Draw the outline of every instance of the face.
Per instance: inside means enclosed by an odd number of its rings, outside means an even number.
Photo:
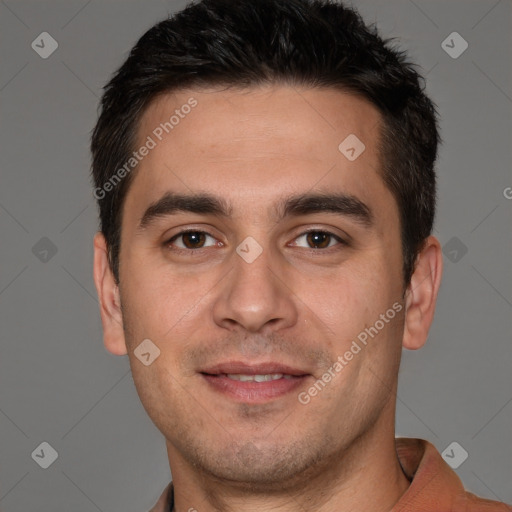
[[[120,260],[120,294],[123,329],[122,340],[130,359],[134,381],[145,410],[166,438],[170,458],[229,481],[265,486],[302,474],[313,465],[334,460],[360,436],[394,420],[394,402],[390,398],[396,383],[403,331],[402,255],[397,204],[379,175],[380,163],[378,148],[381,117],[372,105],[350,94],[328,89],[298,90],[282,86],[237,90],[192,90],[163,96],[151,103],[139,126],[139,146],[152,146],[141,159],[123,206]],[[147,366],[136,357],[138,345],[149,338],[145,351]]]

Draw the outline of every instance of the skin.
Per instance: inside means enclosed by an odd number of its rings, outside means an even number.
[[[94,238],[94,279],[100,299],[105,348],[113,354],[129,356],[135,385],[145,410],[164,435],[174,484],[176,510],[223,511],[389,511],[409,485],[396,456],[394,436],[396,394],[401,348],[418,349],[425,343],[432,320],[442,272],[441,246],[435,237],[429,237],[418,257],[416,269],[408,286],[404,290],[398,206],[379,174],[380,160],[377,147],[382,119],[377,109],[361,98],[332,89],[298,89],[286,86],[268,86],[243,90],[190,90],[164,95],[151,104],[139,124],[139,143],[193,95],[199,104],[140,162],[123,206],[119,291],[108,265],[105,240],[100,232]],[[301,389],[259,404],[238,402],[210,388],[198,370],[210,364],[233,359],[255,362],[278,361],[310,373]],[[367,228],[350,216],[323,212],[278,220],[273,209],[278,200],[297,193],[335,191],[354,195],[374,211],[374,226]],[[166,192],[210,192],[232,203],[232,215],[227,218],[191,213],[178,213],[160,218],[141,232],[136,229],[146,208]],[[306,406],[297,400],[298,391],[308,390],[367,327],[371,326],[396,302],[404,307]],[[202,248],[178,254],[171,248],[186,248],[191,239],[178,238],[166,246],[166,242],[186,227],[208,232]],[[352,132],[367,146],[355,161],[349,161],[337,147]],[[160,356],[147,367],[135,357],[134,350],[147,337],[159,348]],[[303,233],[310,228],[329,232],[351,242],[347,245],[328,238],[327,248],[316,248]],[[248,235],[255,239],[264,252],[249,264],[235,250]]]

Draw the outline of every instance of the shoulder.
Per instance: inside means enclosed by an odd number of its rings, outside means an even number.
[[[464,498],[467,508],[466,507],[467,512],[512,512],[512,506],[501,502],[486,499],[479,497],[472,493],[466,491]]]
[[[417,510],[424,512],[494,512],[512,512],[512,507],[504,503],[481,498],[466,490],[457,474],[447,463],[433,444],[423,439],[396,438],[396,451],[403,470],[411,483],[408,489],[392,510],[398,512]]]

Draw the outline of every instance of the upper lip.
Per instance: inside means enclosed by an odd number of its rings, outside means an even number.
[[[299,376],[308,374],[308,373],[300,369],[276,362],[265,362],[257,364],[252,364],[239,361],[227,361],[210,366],[201,370],[199,372],[213,375],[217,374],[236,374],[255,375],[278,374],[286,374]]]

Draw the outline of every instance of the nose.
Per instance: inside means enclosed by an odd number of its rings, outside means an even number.
[[[298,314],[296,299],[292,290],[293,283],[288,282],[290,274],[289,270],[284,259],[279,259],[279,254],[258,245],[255,247],[250,244],[239,248],[240,252],[232,252],[232,271],[228,273],[213,307],[214,320],[220,326],[233,330],[241,328],[251,332],[262,332],[266,330],[278,330],[292,326],[297,322]],[[251,260],[262,248],[263,250],[256,258]]]

